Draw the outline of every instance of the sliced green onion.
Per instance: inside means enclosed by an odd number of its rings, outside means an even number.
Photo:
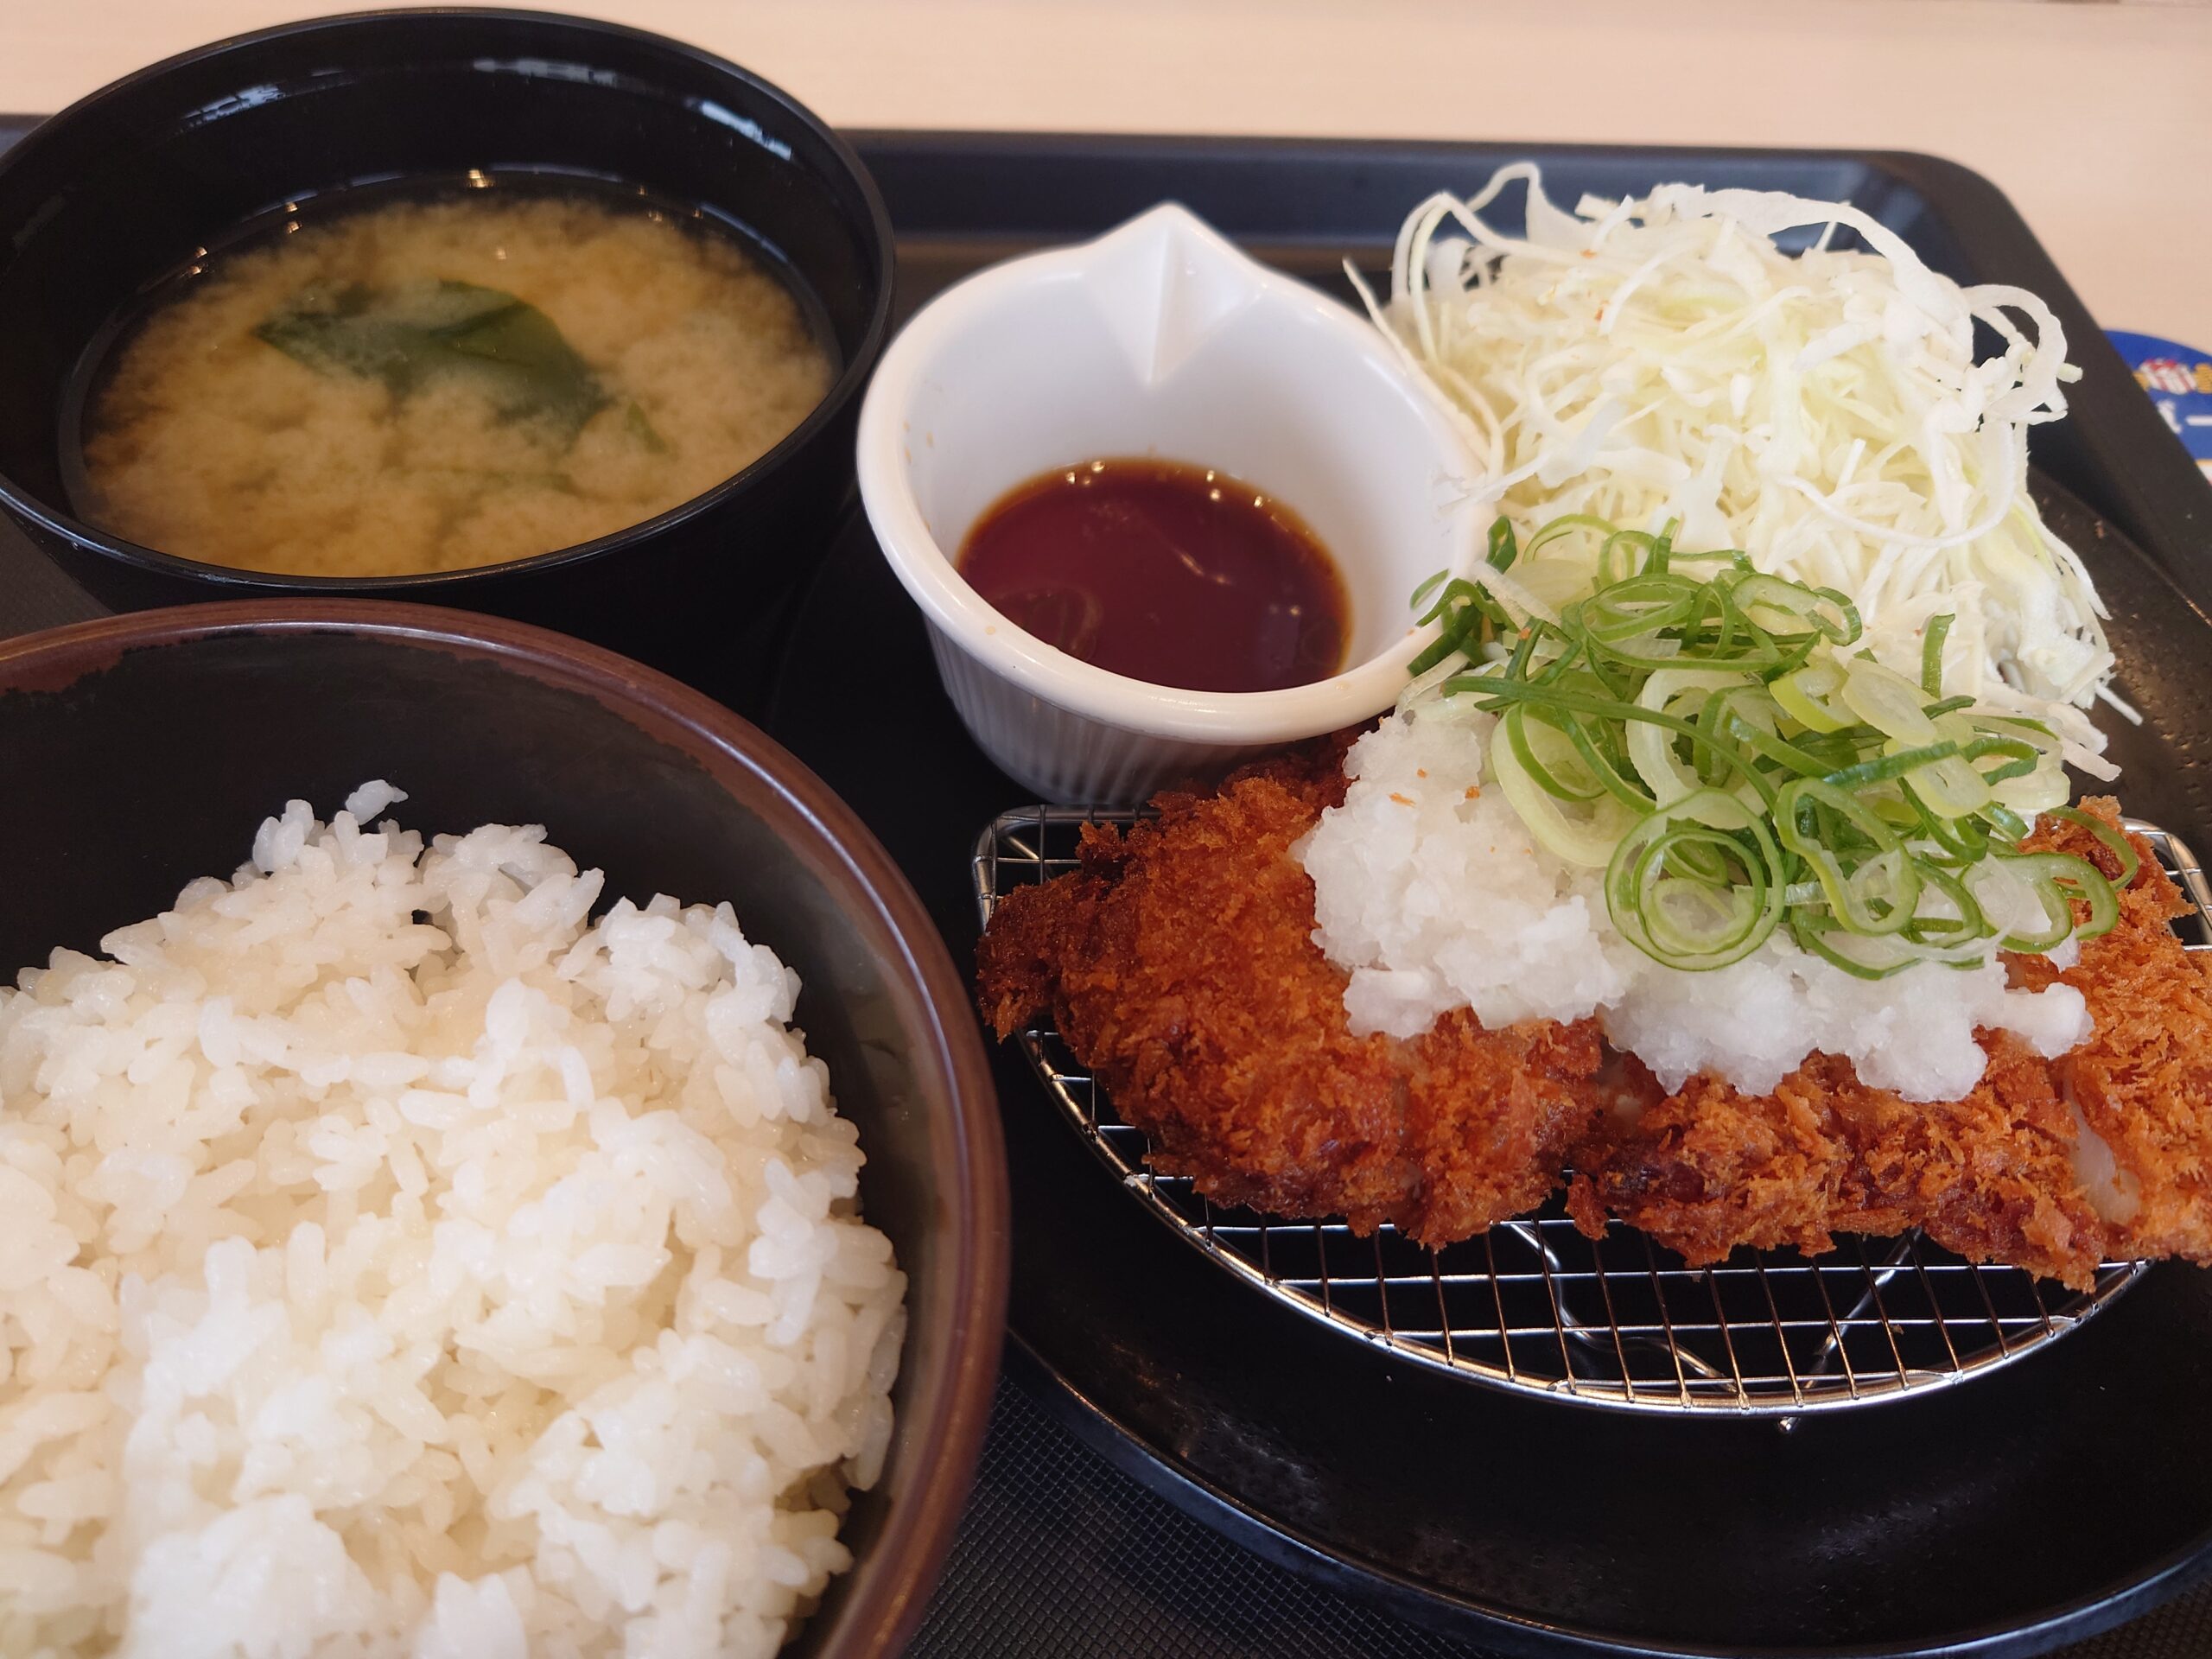
[[[2024,878],[2042,905],[2050,926],[2042,934],[2009,935],[2003,943],[2005,950],[2031,952],[2049,950],[2070,936],[2087,941],[2110,931],[2118,920],[2118,899],[2110,881],[2085,860],[2073,855],[2048,852],[2012,855],[2001,854],[2006,869]],[[2078,898],[2090,906],[2090,917],[2085,924],[2075,924],[2070,901]]]
[[[1531,717],[1529,709],[1521,706],[1509,711],[1502,726],[1517,762],[1535,784],[1556,799],[1577,801],[1592,801],[1606,791],[1567,734],[1541,717]]]
[[[1954,618],[1931,617],[1923,633],[1917,683],[1858,650],[1862,620],[1844,595],[1756,571],[1742,550],[1684,551],[1673,523],[1655,532],[1622,529],[1591,515],[1567,515],[1521,538],[1502,517],[1489,531],[1488,566],[1537,583],[1558,614],[1515,620],[1475,577],[1432,580],[1415,593],[1414,607],[1439,635],[1413,664],[1422,672],[1459,653],[1470,666],[1440,685],[1499,718],[1489,759],[1506,798],[1538,842],[1570,864],[1604,871],[1607,906],[1621,934],[1659,962],[1699,970],[1740,959],[1785,924],[1798,945],[1855,976],[1878,978],[1920,963],[1973,967],[1998,950],[2049,950],[2069,937],[2094,938],[2117,920],[2113,886],[2086,859],[2023,851],[2031,819],[2050,810],[2091,830],[2132,881],[2139,863],[2125,837],[2068,807],[2062,743],[2050,727],[1943,694],[1942,657]],[[1541,551],[1568,537],[1594,538],[1595,579],[1578,594],[1569,586],[1593,556],[1586,548],[1539,563]],[[1999,935],[2028,906],[2030,893],[2042,924]],[[2001,871],[2002,889],[1976,889]]]
[[[1855,717],[1836,700],[1845,677],[1842,666],[1830,657],[1771,681],[1769,687],[1786,715],[1813,731],[1824,734],[1840,732],[1853,723]]]
[[[1805,861],[1822,887],[1828,908],[1841,924],[1853,932],[1873,935],[1899,931],[1914,918],[1921,885],[1917,863],[1908,854],[1897,835],[1856,796],[1824,780],[1799,779],[1783,785],[1776,807],[1777,829],[1782,844]],[[1838,849],[1849,837],[1858,838],[1870,851],[1847,868]]]
[[[1930,618],[1927,625],[1922,652],[1921,678],[1923,690],[1931,698],[1942,697],[1943,645],[1948,632],[1955,621],[1955,614],[1943,613]]]
[[[1515,683],[1497,677],[1459,676],[1445,682],[1443,689],[1446,695],[1475,690],[1491,700],[1479,705],[1494,710],[1510,702],[1528,702],[1536,706],[1565,709],[1585,714],[1662,726],[1686,737],[1702,750],[1719,753],[1728,764],[1737,768],[1768,804],[1772,803],[1773,785],[1739,754],[1715,745],[1690,721],[1618,701],[1566,688]]]
[[[1602,541],[1618,535],[1617,527],[1609,521],[1592,514],[1567,514],[1553,518],[1535,532],[1526,543],[1522,556],[1531,558],[1549,543],[1564,538],[1580,529],[1597,533]],[[1491,532],[1494,539],[1498,533],[1495,524]]]
[[[1923,753],[1948,746],[1954,753],[1927,760],[1909,771],[1901,779],[1905,788],[1938,818],[1955,819],[1968,817],[1993,801],[1989,783],[1957,752],[1955,744],[1939,744],[1928,748],[1908,751],[1901,749],[1899,740],[1892,740],[1885,751]]]
[[[1883,754],[1880,758],[1825,773],[1825,781],[1840,789],[1856,791],[1869,785],[1902,779],[1913,771],[1957,755],[1960,752],[1955,743],[1942,741],[1916,748],[1904,749]]]
[[[1918,860],[1920,879],[1952,904],[1959,914],[1954,918],[1919,914],[1900,932],[1913,944],[1949,948],[1976,944],[1988,938],[1993,931],[1980,904],[1959,877],[1929,861]]]
[[[1732,795],[1707,788],[1643,817],[1622,839],[1608,863],[1605,887],[1608,907],[1617,929],[1646,954],[1668,965],[1694,970],[1711,969],[1743,958],[1770,938],[1783,916],[1784,880],[1782,856],[1764,822]]]
[[[1602,787],[1637,815],[1652,809],[1654,798],[1623,774],[1624,757],[1601,748],[1592,734],[1592,723],[1580,715],[1566,716],[1566,731],[1583,760]],[[1601,724],[1597,729],[1610,734],[1611,728]]]
[[[1923,745],[1939,740],[1935,723],[1923,713],[1924,691],[1911,681],[1863,656],[1848,661],[1840,699],[1857,717],[1887,737],[1911,745]]]
[[[1800,946],[1848,974],[1863,980],[1878,981],[1925,963],[1968,969],[1983,965],[1987,959],[1986,944],[1980,942],[1961,950],[1945,950],[1914,943],[1896,936],[1872,938],[1853,934],[1841,928],[1822,928],[1803,912],[1792,912],[1792,934]]]
[[[2034,746],[2018,739],[1983,736],[1969,741],[1960,753],[1969,763],[1995,754],[2011,757],[2005,765],[1980,772],[1985,783],[1990,785],[2032,774],[2041,762],[2041,755]]]
[[[1994,804],[1982,810],[1981,816],[1997,836],[2016,849],[2030,834],[2029,823],[2018,814],[2000,804]]]
[[[1832,769],[1821,758],[1772,734],[1750,717],[1748,711],[1730,710],[1727,723],[1728,734],[1761,757],[1798,776],[1814,778],[1827,776]],[[1728,694],[1714,693],[1710,702],[1719,704]]]
[[[1610,795],[1601,795],[1586,804],[1564,802],[1544,790],[1522,767],[1510,744],[1492,744],[1490,756],[1492,770],[1508,800],[1535,838],[1561,859],[1590,869],[1606,869],[1626,834],[1636,824],[1637,816]]]
[[[1857,608],[1847,597],[1831,588],[1815,589],[1772,575],[1753,574],[1740,578],[1729,592],[1733,603],[1747,611],[1755,607],[1789,614],[1795,620],[1806,624],[1834,645],[1855,644],[1863,629]],[[1822,614],[1824,607],[1833,616]]]
[[[2098,816],[2073,807],[2064,806],[2050,809],[2049,815],[2075,824],[2088,830],[2113,855],[2121,872],[2113,886],[2123,890],[2133,886],[2140,869],[2139,857],[2125,835]]]
[[[1515,532],[1510,520],[1502,515],[1491,525],[1488,537],[1487,562],[1500,573],[1509,570],[1517,557],[1517,549]]]

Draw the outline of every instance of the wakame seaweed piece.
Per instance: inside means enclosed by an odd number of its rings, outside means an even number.
[[[632,400],[626,404],[623,414],[624,429],[634,441],[649,452],[655,454],[669,454],[669,447],[652,425],[639,404]]]
[[[485,389],[503,419],[547,419],[570,441],[609,399],[594,372],[543,312],[509,293],[465,283],[441,281],[380,291],[356,284],[336,292],[309,287],[254,331],[259,339],[314,369],[378,379],[397,397],[405,397],[435,378],[454,375],[471,377]]]
[[[355,283],[334,292],[318,284],[307,287],[256,329],[257,337],[313,368],[378,379],[397,396],[410,392],[429,375],[444,348],[436,337],[439,330],[467,324],[511,297],[461,284],[416,285],[395,296]]]
[[[384,321],[367,315],[372,296],[365,287],[356,284],[334,292],[317,284],[302,289],[253,331],[258,339],[317,371],[346,372],[381,380],[397,394],[408,390],[416,367],[404,343]]]
[[[512,416],[550,416],[565,424],[571,435],[610,401],[592,371],[544,313],[512,296],[462,284],[442,283],[441,288],[466,289],[468,294],[504,302],[436,331],[436,337],[462,359],[480,364],[499,378],[499,397],[502,411]]]

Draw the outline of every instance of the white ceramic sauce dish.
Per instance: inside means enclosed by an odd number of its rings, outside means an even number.
[[[1262,748],[1353,725],[1390,707],[1422,642],[1408,601],[1417,584],[1440,569],[1463,570],[1474,556],[1482,512],[1466,449],[1428,395],[1369,323],[1322,294],[1250,260],[1185,208],[1168,203],[1092,242],[1006,262],[950,288],[917,314],[883,355],[861,413],[856,461],[862,502],[887,559],[925,614],[940,677],[971,736],[1001,769],[1047,802],[1127,805],[1184,779],[1211,778]],[[1052,647],[1007,620],[968,586],[953,562],[971,526],[1007,491],[1045,473],[1092,460],[1141,456],[1215,468],[1252,484],[1303,518],[1338,564],[1351,605],[1348,667],[1331,678],[1285,690],[1221,694],[1157,685],[1105,671]]]

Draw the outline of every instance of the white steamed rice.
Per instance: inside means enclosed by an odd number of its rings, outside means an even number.
[[[1344,1000],[1353,1031],[1414,1037],[1449,1008],[1468,1007],[1491,1028],[1538,1017],[1568,1021],[1596,1015],[1614,1046],[1637,1054],[1671,1091],[1699,1072],[1721,1077],[1751,1094],[1769,1093],[1814,1051],[1848,1057],[1865,1082],[1919,1102],[1958,1099],[1971,1090],[1986,1065],[1975,1028],[2011,1030],[2046,1058],[2066,1052],[2088,1037],[2091,1020],[2080,992],[2061,983],[2037,993],[2008,988],[2001,961],[1966,970],[1924,963],[1889,980],[1862,982],[1777,936],[1742,961],[1707,972],[1689,972],[1655,963],[1613,929],[1598,872],[1576,869],[1535,842],[1501,789],[1484,783],[1483,760],[1495,718],[1458,702],[1432,700],[1388,716],[1347,755],[1348,792],[1297,849],[1316,887],[1317,944],[1351,976]]]
[[[0,995],[0,1654],[499,1658],[593,1654],[767,1656],[849,1555],[836,1537],[847,1494],[880,1471],[905,1315],[889,1241],[857,1218],[858,1143],[790,1020],[798,981],[722,907],[621,901],[592,922],[601,885],[531,828],[491,826],[433,842],[372,819],[401,794],[372,783],[326,827],[298,800],[264,825],[234,881],[196,880],[168,912],[109,936],[103,961],[63,950]]]

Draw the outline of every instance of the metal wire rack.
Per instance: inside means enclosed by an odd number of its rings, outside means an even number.
[[[1210,1204],[1186,1179],[1151,1172],[1143,1131],[1126,1123],[1049,1023],[1020,1033],[1020,1043],[1052,1100],[1123,1186],[1207,1259],[1298,1313],[1408,1360],[1479,1382],[1616,1408],[1792,1417],[1805,1411],[1852,1407],[1957,1383],[2012,1361],[2078,1326],[2123,1293],[2149,1264],[2107,1262],[2086,1294],[2043,1281],[2019,1269],[1972,1264],[1916,1233],[1894,1239],[1845,1238],[1830,1255],[1742,1249],[1714,1267],[1697,1269],[1618,1222],[1597,1242],[1583,1236],[1556,1205],[1441,1251],[1420,1247],[1387,1226],[1363,1239],[1339,1221],[1294,1221]],[[1080,825],[1140,815],[1038,806],[1004,813],[981,833],[972,857],[975,890],[983,919],[1003,893],[1074,869]],[[2195,906],[2185,948],[2212,952],[2212,883],[2190,847],[2158,828],[2130,819]]]

